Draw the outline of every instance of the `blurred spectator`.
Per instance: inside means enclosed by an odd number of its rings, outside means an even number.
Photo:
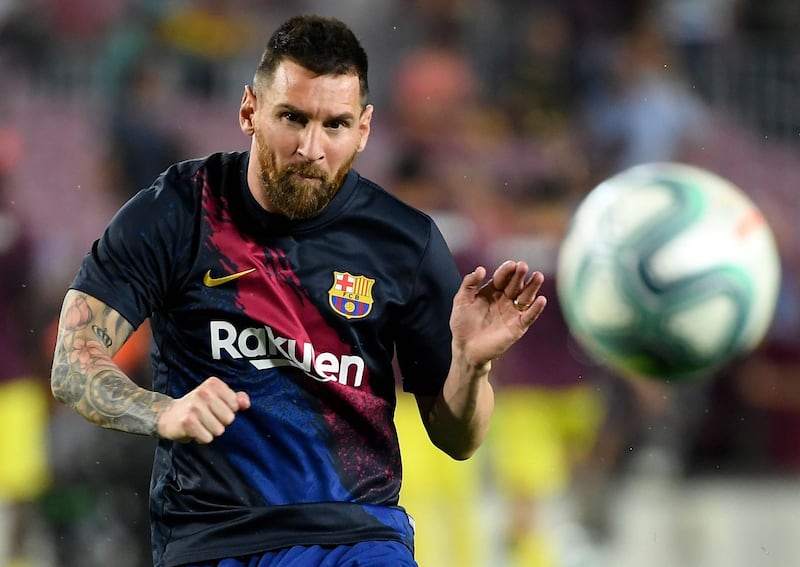
[[[800,472],[800,347],[797,340],[800,329],[800,265],[794,257],[784,255],[781,289],[773,322],[764,340],[754,353],[737,362],[713,380],[706,402],[706,408],[697,425],[698,434],[688,446],[687,471],[693,475],[797,476]]]
[[[487,563],[489,540],[480,510],[483,496],[482,453],[477,454],[468,462],[453,460],[432,445],[419,419],[419,410],[413,397],[398,390],[395,420],[403,456],[403,484],[400,496],[400,503],[414,520],[415,532],[415,559],[420,566],[443,567],[484,567]]]
[[[50,66],[56,45],[52,37],[52,20],[46,6],[48,0],[32,0],[28,1],[10,0],[3,4],[0,13],[0,63],[5,63],[9,69],[15,69],[26,75],[29,80],[36,78],[42,70]]]
[[[156,442],[153,438],[138,436],[119,436],[110,431],[95,427],[66,407],[56,406],[49,428],[49,457],[52,479],[51,486],[41,497],[39,505],[40,515],[53,541],[53,567],[148,567],[153,566],[150,539],[148,497],[152,458]],[[151,374],[149,354],[151,343],[150,324],[143,324],[134,333],[113,359],[131,379],[144,386],[150,386]],[[41,345],[43,356],[51,356],[56,335],[57,317],[50,324]]]
[[[433,150],[435,157],[456,159],[465,144],[460,135],[464,132],[465,122],[476,109],[480,95],[478,80],[465,54],[459,50],[453,39],[445,36],[435,43],[415,49],[402,57],[395,77],[391,110],[400,144],[414,148],[422,154]]]
[[[176,74],[175,69],[165,63],[163,56],[164,47],[155,35],[155,30],[165,8],[151,2],[131,1],[118,18],[109,23],[105,31],[102,48],[98,50],[96,69],[97,77],[96,86],[98,90],[109,102],[111,111],[123,103],[118,99],[125,96],[125,92],[149,64],[154,67],[156,61],[164,82],[163,75]]]
[[[119,94],[115,99],[110,113],[108,156],[104,163],[109,174],[108,185],[115,190],[122,202],[133,196],[137,191],[149,187],[160,173],[173,163],[181,160],[185,155],[178,137],[162,117],[158,110],[165,107],[165,100],[169,96],[156,63],[144,59],[130,69],[122,83]]]
[[[489,539],[482,527],[480,510],[483,491],[481,453],[466,461],[455,461],[433,446],[419,418],[419,410],[413,397],[398,388],[395,420],[403,456],[403,479],[400,502],[415,520],[415,557],[420,566],[453,567],[482,567],[487,564]],[[436,179],[417,156],[400,156],[394,172],[392,186],[394,195],[435,218],[463,273],[470,271],[477,265],[469,222],[454,210],[446,190]]]
[[[728,45],[734,37],[737,20],[737,9],[743,4],[743,0],[655,0],[654,5],[654,12],[665,37],[676,49],[691,84],[701,96],[707,97],[711,94],[713,82],[712,74],[708,72],[712,65],[713,51],[715,47]]]
[[[441,34],[434,41],[403,54],[399,59],[389,111],[393,127],[387,169],[390,181],[387,185],[398,197],[435,218],[462,271],[466,274],[483,261],[473,214],[483,209],[482,205],[491,200],[491,187],[474,158],[488,159],[508,142],[504,121],[490,119],[500,115],[495,108],[482,103],[478,79],[465,52],[459,48],[456,28],[447,16],[447,5],[428,6],[436,16],[432,24]],[[419,411],[412,397],[399,391],[395,419],[403,455],[403,483],[400,500],[415,520],[416,559],[420,565],[479,567],[490,563],[491,534],[482,522],[483,470],[481,452],[468,462],[454,462],[432,446],[419,420]]]
[[[797,37],[796,32],[800,23],[800,14],[795,3],[790,0],[739,0],[738,13],[738,28],[746,36],[769,43],[777,43],[787,47],[796,44]]]
[[[559,134],[569,127],[574,118],[577,91],[575,82],[573,56],[574,40],[570,26],[561,6],[544,3],[523,12],[515,23],[517,28],[515,49],[509,54],[508,74],[498,95],[502,104],[517,135],[545,137],[554,131]]]
[[[496,389],[496,406],[489,445],[492,478],[508,511],[503,539],[510,566],[556,567],[564,565],[565,557],[555,534],[558,528],[547,516],[547,509],[566,495],[577,471],[591,454],[606,410],[596,380],[599,370],[574,343],[562,314],[557,294],[556,269],[557,252],[571,215],[570,193],[563,178],[552,177],[533,180],[524,193],[499,200],[507,213],[505,231],[497,235],[489,245],[489,265],[510,257],[519,257],[546,275],[541,293],[548,298],[548,306],[536,322],[536,328],[521,340],[520,348],[511,350],[495,362],[492,381]],[[568,521],[574,524],[578,521],[573,516]]]
[[[48,8],[53,21],[53,30],[61,41],[65,42],[90,46],[101,40],[107,28],[120,18],[124,13],[126,5],[137,0],[48,0]]]
[[[32,244],[29,229],[23,222],[5,191],[10,170],[17,166],[22,150],[21,139],[16,132],[0,125],[0,273],[4,274],[0,282],[0,405],[0,517],[0,526],[7,526],[0,535],[0,563],[10,566],[25,565],[32,544],[30,534],[33,506],[48,485],[49,478],[46,454],[46,434],[49,394],[46,379],[35,374],[35,302],[31,292],[34,288]]]
[[[692,92],[678,66],[676,54],[665,41],[662,32],[647,15],[628,33],[620,37],[618,42],[604,54],[604,59],[593,61],[600,69],[605,68],[606,74],[584,101],[586,124],[591,149],[588,154],[601,157],[592,164],[604,177],[634,165],[653,161],[682,161],[693,149],[701,147],[710,125],[710,112],[698,95]]]
[[[238,2],[219,2],[215,0],[196,0],[189,3],[182,3],[169,9],[157,26],[157,33],[165,47],[171,50],[173,55],[178,58],[183,76],[183,86],[188,93],[208,97],[224,91],[228,86],[217,82],[225,77],[221,70],[237,55],[252,47],[256,37],[254,30],[254,22],[249,19]]]

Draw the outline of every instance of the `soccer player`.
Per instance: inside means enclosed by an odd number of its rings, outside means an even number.
[[[433,443],[456,460],[471,457],[486,435],[494,397],[488,377],[492,362],[523,335],[546,305],[538,291],[544,277],[523,262],[506,261],[489,276],[480,266],[462,279],[439,231],[429,217],[398,200],[350,167],[367,142],[373,108],[368,102],[367,56],[352,31],[339,20],[301,15],[282,24],[270,38],[251,86],[245,86],[239,112],[240,129],[252,139],[249,152],[220,153],[173,165],[121,209],[88,254],[64,299],[52,372],[53,395],[99,426],[158,437],[151,488],[152,537],[155,566],[413,566],[413,522],[398,504],[401,464],[393,416],[396,398],[392,359],[396,352],[404,389],[416,397],[422,420]],[[113,355],[147,317],[153,332],[154,390],[138,387],[114,364]]]

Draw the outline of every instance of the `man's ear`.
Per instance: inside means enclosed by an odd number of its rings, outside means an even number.
[[[255,130],[254,125],[254,117],[257,105],[257,98],[253,88],[249,85],[245,85],[243,95],[240,106],[239,117],[240,128],[245,135],[252,136]]]
[[[360,139],[356,151],[361,152],[366,146],[369,136],[371,128],[371,122],[373,110],[374,110],[373,105],[369,104],[364,109],[359,119],[359,129]]]

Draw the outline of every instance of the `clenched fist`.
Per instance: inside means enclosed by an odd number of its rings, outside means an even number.
[[[218,377],[211,377],[184,396],[173,401],[158,417],[158,433],[159,437],[180,442],[188,442],[193,441],[203,444],[209,443],[224,433],[226,427],[232,423],[237,412],[250,408],[250,400],[248,394],[242,391],[236,392]]]

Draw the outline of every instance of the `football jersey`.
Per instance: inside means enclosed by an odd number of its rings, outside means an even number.
[[[156,451],[151,489],[154,557],[157,567],[251,554],[282,547],[306,544],[336,545],[368,540],[397,540],[413,548],[413,527],[398,501],[402,463],[393,419],[396,383],[393,368],[395,353],[404,391],[425,395],[439,394],[449,368],[451,353],[450,310],[461,276],[442,236],[432,220],[352,170],[329,205],[313,219],[295,220],[267,212],[257,204],[246,183],[249,152],[230,152],[176,164],[122,207],[86,257],[71,287],[105,302],[136,328],[149,316],[154,338],[152,356],[154,389],[177,399],[213,375],[250,395],[252,407],[239,413],[223,435],[207,445],[160,440]]]

